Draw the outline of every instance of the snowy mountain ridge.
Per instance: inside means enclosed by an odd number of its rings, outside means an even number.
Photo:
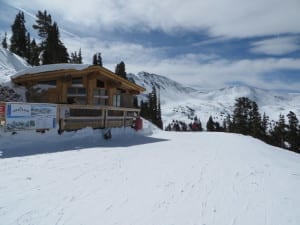
[[[206,91],[200,90],[186,86],[164,76],[146,72],[140,72],[136,74],[128,73],[128,78],[141,86],[145,87],[147,91],[140,96],[145,99],[146,94],[150,92],[154,85],[159,92],[161,103],[163,122],[166,124],[173,120],[180,120],[187,121],[192,116],[197,116],[202,122],[206,122],[211,114],[215,120],[222,121],[228,113],[232,113],[233,107],[236,99],[240,97],[247,97],[254,101],[256,101],[260,109],[261,113],[265,112],[269,116],[271,120],[277,120],[280,113],[286,115],[289,111],[293,111],[300,119],[300,93],[283,93],[246,86],[232,86],[219,89]],[[4,83],[10,86],[10,77],[23,70],[28,68],[28,64],[20,57],[0,47],[0,85]]]
[[[235,100],[240,97],[247,97],[258,104],[259,107],[262,114],[265,112],[270,118],[272,120],[278,120],[279,114],[287,115],[289,111],[294,111],[299,118],[300,116],[300,93],[282,93],[274,91],[266,90],[248,86],[230,86],[215,90],[202,91],[185,86],[175,81],[163,76],[140,71],[137,75],[129,74],[129,78],[134,80],[137,84],[146,88],[147,92],[151,91],[153,86],[159,89],[161,102],[162,113],[164,124],[171,122],[173,120],[180,120],[187,121],[193,116],[197,116],[201,121],[206,123],[210,115],[216,120],[222,122],[226,115],[232,113]]]

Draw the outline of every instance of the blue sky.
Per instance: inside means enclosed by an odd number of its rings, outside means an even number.
[[[34,20],[33,16],[37,11],[46,9],[59,26],[62,40],[70,52],[81,48],[85,63],[91,63],[93,53],[102,52],[104,66],[112,70],[122,59],[125,63],[127,72],[135,73],[142,71],[164,75],[185,84],[205,88],[219,88],[235,84],[243,84],[268,89],[295,91],[300,92],[300,0],[253,0],[249,1],[233,0],[140,0],[74,0],[70,1],[60,0],[43,1],[39,0],[16,1],[6,0],[0,0],[0,35],[3,36],[4,32],[10,32],[10,27],[19,8],[25,11],[26,26],[33,37],[37,33],[30,28]]]

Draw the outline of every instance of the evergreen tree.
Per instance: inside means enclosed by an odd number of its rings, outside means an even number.
[[[116,65],[115,72],[116,74],[124,78],[125,79],[127,79],[127,76],[125,68],[125,64],[122,60],[120,63]]]
[[[97,65],[97,54],[94,54],[93,57],[93,65]]]
[[[287,136],[287,140],[290,146],[289,149],[293,150],[294,151],[299,152],[300,145],[299,128],[299,122],[295,113],[291,111],[290,111],[288,115],[287,114],[288,120],[288,127]]]
[[[39,64],[39,59],[40,49],[38,45],[36,43],[35,39],[33,39],[30,44],[31,54],[30,53],[30,58],[28,62],[33,66],[38,66]]]
[[[262,138],[261,117],[257,104],[253,101],[246,97],[242,97],[237,99],[236,100],[233,117],[233,131],[237,133],[240,133],[246,135],[250,135],[257,138]]]
[[[267,113],[264,113],[262,118],[261,125],[262,136],[261,139],[266,142],[269,143],[270,141],[268,137],[268,131],[269,117],[265,114]]]
[[[250,100],[246,97],[243,97],[236,99],[236,101],[233,116],[233,128],[234,132],[244,134],[246,135],[249,134],[248,121],[249,112],[251,107]]]
[[[279,120],[276,124],[272,131],[270,132],[271,134],[271,144],[272,144],[279,147],[283,148],[287,147],[285,146],[286,136],[286,128],[285,119],[284,115],[281,115],[280,113]]]
[[[78,58],[78,64],[82,64],[83,62],[81,50],[81,48],[79,49]]]
[[[57,24],[54,22],[52,26],[49,28],[49,32],[46,40],[44,52],[43,50],[43,64],[65,63],[69,62],[69,56],[66,48],[59,38],[59,30]]]
[[[156,121],[156,125],[161,129],[163,129],[163,124],[161,114],[161,110],[160,97],[160,93],[158,93],[157,96],[157,106]],[[127,77],[125,77],[126,80]],[[126,76],[126,74],[124,75]]]
[[[8,48],[7,39],[7,34],[6,31],[3,39],[1,43],[3,48],[6,49]]]
[[[43,42],[47,39],[49,33],[52,26],[52,19],[50,13],[49,15],[45,9],[43,13],[40,9],[36,15],[36,24],[35,24],[31,27],[34,27],[32,28],[38,31],[38,35],[39,35]]]
[[[70,63],[77,64],[82,64],[82,62],[81,49],[79,49],[79,51],[78,56],[76,50],[73,54],[73,51],[71,54]]]
[[[99,52],[100,53],[95,53],[93,56],[93,65],[97,65],[102,67],[103,66],[101,53]]]
[[[160,102],[158,97],[157,99],[157,94],[156,89],[157,88],[153,87],[151,92],[148,95],[148,101],[146,102],[141,101],[141,113],[140,111],[141,116],[150,121],[157,126],[162,129],[163,128],[163,124],[161,116]]]
[[[248,122],[250,131],[250,135],[253,137],[258,138],[262,138],[263,136],[263,134],[261,126],[261,115],[260,115],[257,103],[253,101],[250,101],[250,104],[251,106],[249,110],[249,120]]]
[[[97,59],[98,65],[102,67],[103,66],[101,53],[98,53],[98,55]]]
[[[210,116],[207,122],[206,127],[207,131],[215,131],[214,124],[214,120],[213,122],[212,116]]]
[[[27,31],[25,26],[25,22],[24,13],[20,11],[16,16],[14,22],[12,26],[11,25],[12,35],[10,40],[11,44],[10,47],[10,51],[22,57],[26,57],[27,53]]]
[[[26,44],[26,50],[25,57],[28,63],[30,64],[30,60],[32,51],[31,46],[31,40],[30,35],[31,34],[27,33]]]
[[[207,131],[223,131],[223,130],[218,122],[214,122],[212,116],[210,116],[206,125]]]

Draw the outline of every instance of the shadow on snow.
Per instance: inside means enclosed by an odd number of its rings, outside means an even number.
[[[44,154],[78,150],[101,147],[110,148],[126,147],[142,145],[164,141],[168,141],[167,139],[163,139],[145,136],[141,135],[119,134],[114,136],[108,140],[104,140],[100,133],[99,136],[94,135],[90,136],[85,135],[81,137],[80,135],[70,135],[66,137],[57,135],[53,137],[47,137],[47,135],[41,135],[37,138],[31,140],[30,138],[24,139],[19,140],[16,134],[12,139],[1,144],[1,136],[0,139],[0,158],[6,158],[19,157],[30,156],[40,154]]]

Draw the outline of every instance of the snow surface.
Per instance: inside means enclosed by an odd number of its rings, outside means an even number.
[[[113,136],[111,140],[103,140],[101,130],[86,129],[76,132],[64,133],[60,136],[53,131],[44,134],[30,133],[18,133],[17,135],[1,134],[0,138],[2,155],[0,159],[0,225],[34,224],[45,225],[54,224],[59,225],[98,224],[115,225],[205,225],[225,224],[232,225],[300,225],[300,196],[299,192],[300,180],[300,155],[267,145],[250,137],[233,134],[201,132],[193,133],[179,133],[154,130],[152,125],[146,123],[142,132],[136,132],[130,129],[112,129]]]
[[[66,63],[62,63],[60,64],[52,64],[44,65],[33,67],[27,68],[18,72],[11,76],[13,78],[14,78],[27,74],[41,73],[44,72],[58,70],[65,70],[70,69],[81,70],[86,68],[90,66],[89,64],[74,64]]]
[[[16,73],[18,71],[28,68],[28,65],[25,60],[18,56],[1,47],[0,48],[0,84],[10,82],[10,78],[12,74]]]

